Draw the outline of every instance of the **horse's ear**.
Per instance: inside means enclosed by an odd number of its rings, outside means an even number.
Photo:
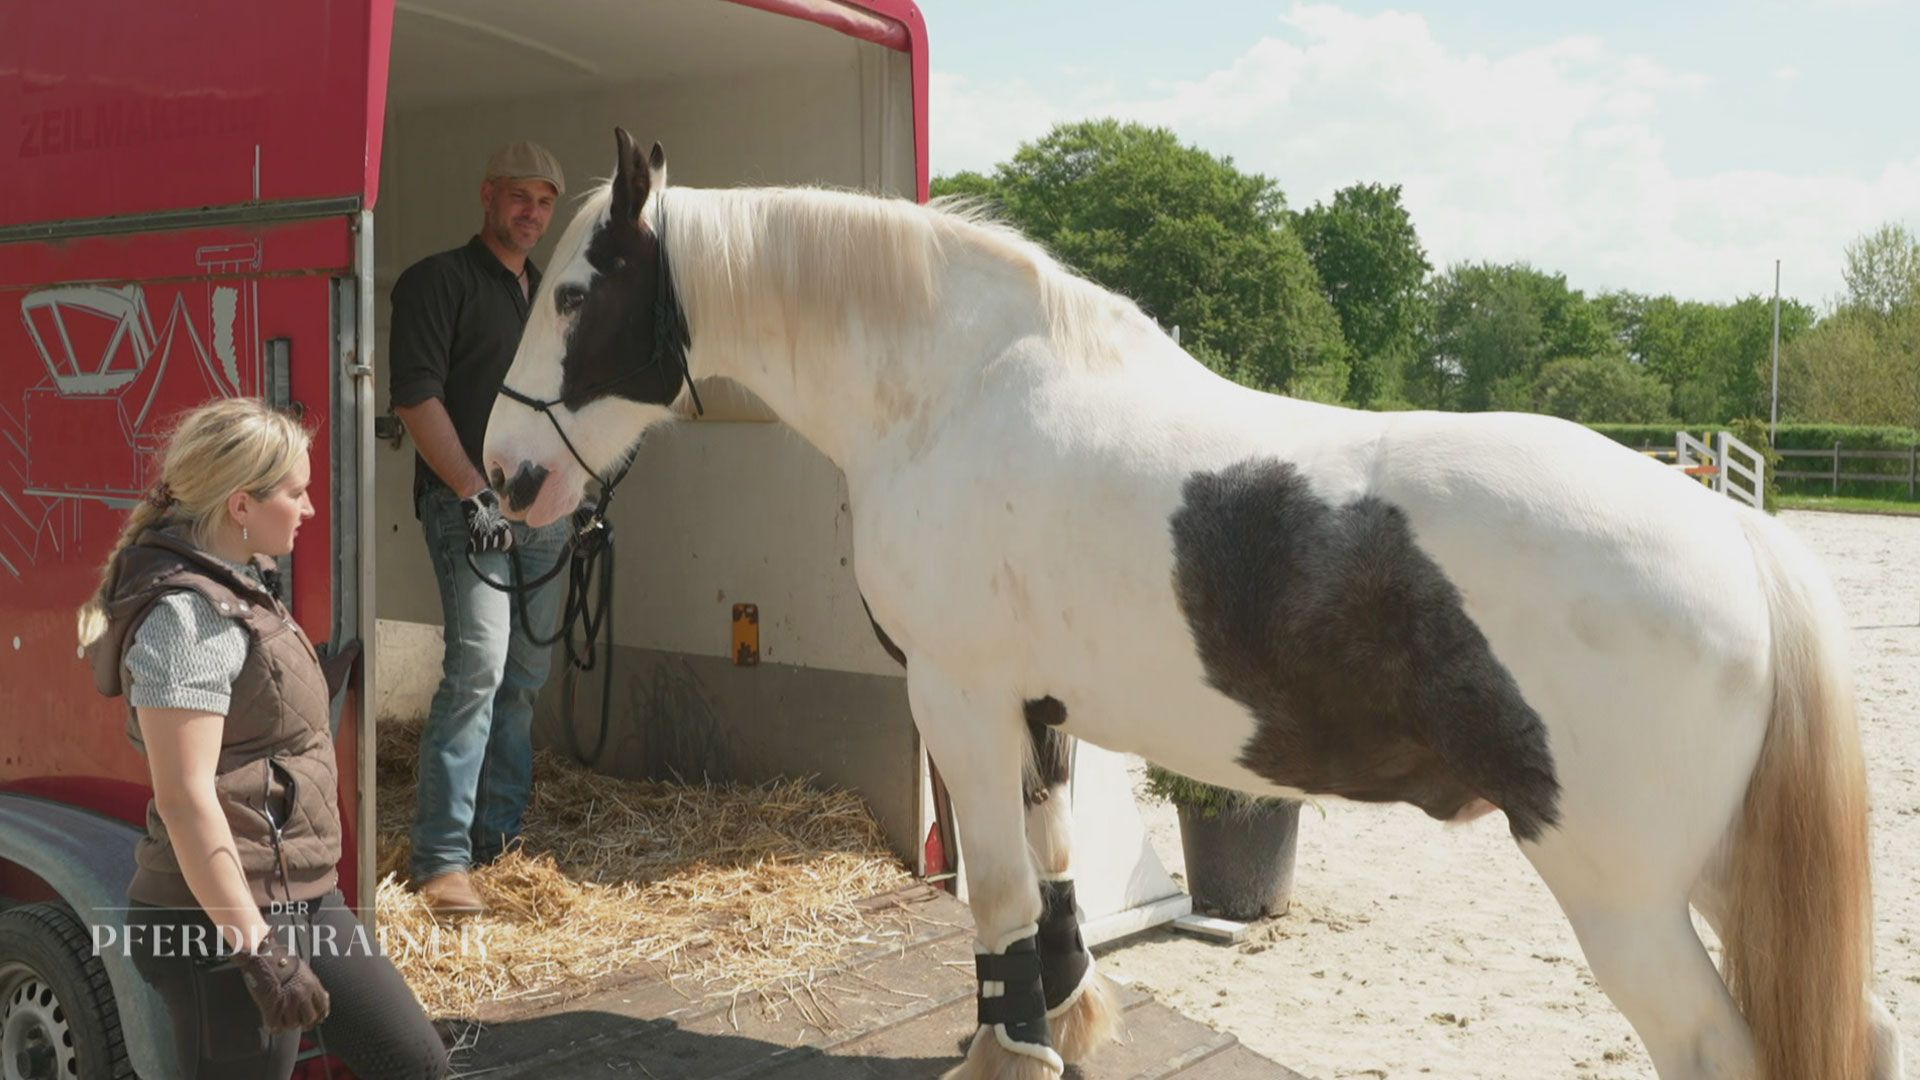
[[[652,172],[648,162],[642,159],[636,145],[624,128],[615,127],[617,158],[616,173],[612,188],[611,214],[617,220],[636,222],[646,201],[652,181]]]
[[[662,144],[656,141],[653,145],[648,156],[648,167],[651,185],[656,189],[664,190],[667,184],[667,174],[666,153]]]

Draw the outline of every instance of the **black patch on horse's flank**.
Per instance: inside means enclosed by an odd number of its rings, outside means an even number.
[[[1515,837],[1530,841],[1558,822],[1559,788],[1543,725],[1462,605],[1459,593],[1415,542],[1401,510],[1371,496],[1336,508],[1316,499],[1294,465],[1269,459],[1243,462],[1216,473],[1196,473],[1185,483],[1183,505],[1171,518],[1177,595],[1212,686],[1252,711],[1259,726],[1238,761],[1276,784],[1361,801],[1406,801],[1441,819],[1451,819],[1478,796],[1505,810]]]
[[[660,266],[657,236],[638,220],[652,187],[648,164],[623,130],[617,132],[617,174],[612,183],[608,218],[590,234],[584,257],[596,274],[584,288],[574,283],[557,285],[551,293],[558,314],[572,313],[562,364],[561,400],[568,409],[577,410],[602,397],[613,396],[656,405],[670,405],[679,394],[684,375],[676,366],[651,363],[655,338],[654,323]]]
[[[535,502],[549,474],[549,469],[523,461],[510,481],[505,481],[502,493],[509,509],[517,513],[525,511]],[[495,488],[503,486],[496,479]],[[495,476],[499,477],[499,469],[495,468]]]
[[[1037,805],[1049,797],[1051,789],[1067,784],[1070,779],[1073,738],[1057,729],[1066,721],[1066,708],[1058,699],[1048,696],[1025,701],[1024,709],[1034,753],[1036,785],[1023,792],[1027,806]]]

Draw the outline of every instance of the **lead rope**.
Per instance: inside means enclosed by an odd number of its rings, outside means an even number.
[[[613,484],[604,485],[591,511],[575,512],[573,533],[554,565],[531,582],[526,581],[518,549],[509,549],[510,582],[494,580],[480,568],[470,550],[466,556],[470,568],[484,585],[515,598],[521,632],[536,646],[544,648],[563,641],[568,662],[563,688],[569,750],[576,761],[592,769],[603,755],[610,727],[611,687],[611,657],[614,646],[612,610],[614,573],[613,530],[605,515],[611,501]],[[598,732],[591,753],[582,752],[574,719],[578,673],[592,671],[598,664],[602,671],[602,695]],[[555,578],[564,569],[569,570],[565,603],[558,627],[550,635],[542,636],[531,625],[526,596]],[[577,646],[573,631],[577,623],[583,632]],[[624,466],[614,483],[626,474]]]

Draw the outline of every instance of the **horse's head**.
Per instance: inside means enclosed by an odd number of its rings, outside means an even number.
[[[644,157],[624,130],[616,128],[617,166],[613,182],[586,198],[557,245],[487,426],[483,458],[487,475],[511,514],[539,527],[560,518],[579,504],[589,478],[607,479],[647,427],[672,415],[670,408],[686,383],[684,352],[672,347],[680,326],[655,327],[677,319],[677,300],[671,295],[657,230],[659,197],[665,188],[665,153],[657,143]]]

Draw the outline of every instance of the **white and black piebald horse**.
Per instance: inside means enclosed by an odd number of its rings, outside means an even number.
[[[486,434],[485,465],[512,512],[537,525],[557,519],[630,457],[643,431],[684,411],[694,375],[738,381],[845,471],[861,591],[905,668],[912,713],[956,805],[978,935],[981,1026],[958,1076],[1046,1077],[1095,1048],[1114,1009],[1075,932],[1065,800],[1044,797],[1064,777],[1058,739],[1073,735],[1247,793],[1408,802],[1447,822],[1497,810],[1570,919],[1597,980],[1643,1038],[1662,1080],[1891,1080],[1901,1072],[1892,1019],[1872,996],[1867,797],[1838,603],[1813,557],[1779,524],[1574,424],[1526,415],[1372,414],[1255,393],[1198,364],[1131,303],[1072,275],[1016,232],[954,209],[819,190],[666,190],[664,153],[643,154],[619,131],[616,179],[586,199],[560,241]],[[1688,908],[1702,911],[1726,946],[1724,974],[1694,932]]]

